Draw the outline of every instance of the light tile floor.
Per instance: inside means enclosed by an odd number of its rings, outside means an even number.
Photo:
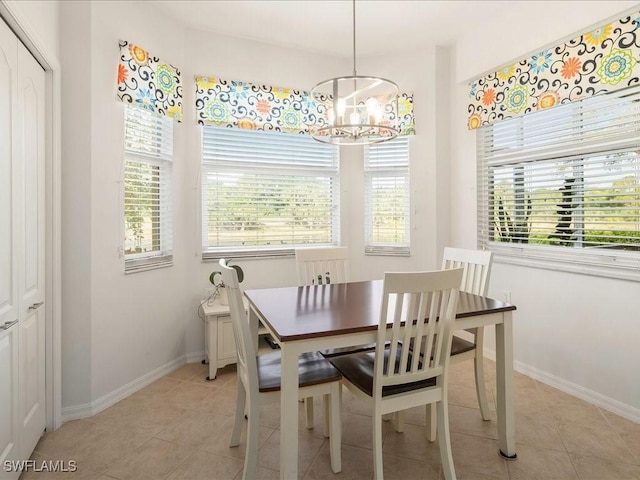
[[[46,434],[38,444],[32,458],[36,460],[75,460],[79,467],[75,473],[23,473],[21,480],[75,479],[88,480],[208,480],[241,479],[243,466],[244,438],[238,448],[228,448],[235,407],[235,366],[224,367],[213,382],[206,382],[207,367],[199,363],[185,365],[91,418],[67,422],[59,430]],[[568,480],[607,480],[640,479],[640,426],[520,374],[515,374],[516,396],[516,434],[518,461],[506,461],[498,456],[496,421],[482,422],[477,406],[471,361],[452,366],[450,385],[450,421],[454,462],[458,478],[464,480],[515,479]],[[311,431],[303,427],[304,416],[301,403],[300,421],[300,477],[308,480],[331,479],[371,479],[373,474],[370,416],[363,404],[345,390],[343,404],[342,472],[335,476],[330,469],[328,442],[322,435],[320,403],[316,404],[316,426]],[[383,448],[385,479],[443,479],[437,445],[426,441],[423,409],[413,409],[407,413],[405,433],[396,433],[389,423],[385,423]],[[279,407],[274,405],[262,409],[259,460],[259,479],[277,479],[279,455]],[[495,364],[487,359],[488,384],[491,393],[495,390]],[[495,399],[492,393],[491,407],[495,413]]]

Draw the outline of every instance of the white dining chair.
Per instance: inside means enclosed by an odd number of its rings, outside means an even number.
[[[295,256],[297,279],[299,286],[338,284],[347,282],[348,276],[348,247],[308,247],[295,249]],[[314,416],[313,397],[304,398],[305,407],[306,425],[308,429],[314,428]],[[328,429],[328,421],[325,414],[325,424],[324,428],[326,437]],[[328,408],[324,405],[325,413]]]
[[[470,293],[483,296],[487,295],[492,264],[492,252],[457,248],[446,247],[443,254],[442,269],[463,268],[463,273],[460,290]],[[483,350],[484,328],[480,327],[474,329],[466,330],[467,334],[471,335],[471,339],[465,339],[462,332],[454,332],[452,341],[451,360],[453,364],[472,359],[474,360],[474,368],[476,392],[482,419],[486,421],[491,419],[488,403],[484,374]],[[426,413],[430,441],[434,441],[436,436],[436,415],[431,405],[427,407]]]
[[[311,248],[300,248],[295,250],[296,266],[299,286],[318,285],[347,283],[349,280],[349,266],[348,247],[315,247]],[[352,346],[333,349],[328,349],[321,351],[322,355],[328,358],[335,356],[375,350],[375,344],[368,345]]]
[[[298,281],[298,286],[319,285],[334,283],[346,283],[348,280],[348,247],[312,247],[308,248],[299,248],[295,249],[296,268]]]
[[[343,384],[358,397],[368,402],[373,410],[372,422],[374,453],[374,471],[376,479],[383,479],[382,436],[382,416],[408,408],[429,404],[436,404],[438,426],[437,430],[440,454],[444,475],[447,480],[456,478],[451,449],[448,415],[447,390],[451,343],[460,284],[463,270],[453,269],[430,272],[385,273],[380,317],[375,351],[335,357],[329,361],[343,374]]]
[[[238,446],[246,410],[247,418],[247,444],[244,467],[243,479],[256,479],[260,410],[261,405],[280,402],[281,378],[280,352],[276,352],[257,356],[251,335],[248,316],[243,303],[236,270],[228,266],[226,259],[221,259],[219,263],[227,290],[231,317],[237,350],[237,401],[234,425],[230,445],[232,447]],[[332,472],[337,473],[341,472],[341,395],[340,374],[319,352],[300,355],[298,368],[300,393],[306,396],[323,395],[328,408],[326,412],[329,418],[329,442]]]
[[[296,271],[299,286],[339,284],[348,282],[349,270],[349,247],[304,247],[295,249]],[[320,352],[326,359],[334,356],[374,350],[375,345],[363,345],[324,350]],[[314,415],[313,398],[304,398],[305,405],[306,425],[309,430],[314,427]],[[328,430],[327,419],[325,414],[325,437]],[[328,407],[324,406],[325,412]]]

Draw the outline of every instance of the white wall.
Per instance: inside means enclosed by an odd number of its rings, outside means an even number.
[[[517,368],[574,394],[581,396],[635,420],[640,421],[640,384],[637,380],[640,355],[635,339],[640,338],[638,283],[510,265],[499,263],[494,264],[490,289],[490,296],[502,299],[505,291],[511,292],[513,302],[518,308],[515,314],[514,335],[514,352]],[[585,2],[575,9],[576,2],[558,2],[570,4],[572,15],[561,9],[545,17],[544,28],[526,24],[538,19],[523,19],[523,24],[484,24],[456,44],[453,77],[460,80],[474,78],[550,44],[555,40],[565,39],[606,19],[622,17],[621,12],[637,2]],[[455,246],[476,247],[476,177],[475,132],[466,130],[468,90],[466,82],[453,85],[451,100],[452,170],[451,197],[452,239]],[[478,39],[491,39],[499,30],[500,41],[480,43]],[[494,349],[493,337],[489,331],[487,349]]]
[[[456,41],[457,51],[455,78],[457,82],[466,82],[483,74],[491,73],[529,54],[570,39],[593,27],[601,25],[603,21],[621,18],[616,15],[639,4],[634,1],[607,0],[582,2],[568,1],[535,2],[541,5],[540,15],[520,15],[516,18],[506,17],[482,20],[478,27]],[[521,1],[515,5],[533,2]]]
[[[68,2],[61,2],[60,8],[61,16],[74,23],[74,28],[62,28],[60,32],[60,42],[63,46],[61,53],[62,137],[61,193],[62,229],[61,235],[62,253],[62,406],[89,403],[92,399],[91,384],[91,330],[92,296],[91,269],[92,260],[91,239],[91,133],[90,128],[91,78],[87,63],[77,62],[78,58],[89,59],[91,55],[90,26],[91,3],[72,4]],[[75,48],[63,48],[72,44]]]
[[[361,264],[355,264],[357,270],[367,270],[372,265],[377,265],[376,276],[381,279],[385,269],[439,269],[442,249],[450,242],[449,191],[449,83],[449,52],[444,48],[434,46],[430,48],[415,50],[410,49],[384,57],[370,58],[360,62],[359,72],[390,78],[399,85],[401,91],[413,92],[417,135],[410,137],[411,210],[412,214],[411,245],[412,256],[404,261],[364,257]],[[361,217],[354,220],[356,229],[363,230]],[[360,196],[352,201],[357,204],[362,195],[359,191]],[[362,245],[355,245],[362,251]]]
[[[184,29],[142,2],[91,2],[61,2],[61,46],[63,69],[66,80],[63,116],[64,306],[63,406],[69,410],[87,404],[95,405],[139,379],[177,361],[201,359],[203,348],[203,326],[195,312],[216,264],[200,261],[199,128],[194,121],[194,76],[198,74],[305,89],[326,78],[351,72],[349,61]],[[358,72],[391,77],[403,90],[414,91],[417,135],[411,139],[412,257],[405,258],[363,256],[362,155],[360,148],[347,147],[342,150],[342,239],[352,249],[352,279],[380,278],[385,270],[437,268],[444,245],[476,247],[475,170],[475,134],[466,130],[467,87],[450,79],[466,78],[517,57],[512,44],[487,42],[479,55],[477,38],[492,38],[480,29],[452,50],[436,47],[363,61]],[[638,331],[631,317],[638,305],[632,294],[636,284],[496,264],[490,293],[498,298],[507,289],[518,306],[515,331],[516,361],[549,380],[566,382],[632,410],[639,407],[640,392],[633,376],[640,361],[630,342]],[[185,122],[175,127],[174,242],[174,267],[125,276],[118,252],[121,220],[122,106],[114,98],[119,39],[128,39],[181,68],[183,74]],[[295,284],[294,259],[242,260],[246,275],[244,288]],[[531,38],[547,45],[546,28],[529,29],[522,54],[534,49]],[[609,16],[602,5],[611,5],[611,16],[626,2],[600,2],[597,15]],[[546,19],[552,32],[563,28],[565,17],[555,15]],[[597,19],[583,8],[574,14],[590,27]],[[506,39],[522,29],[500,24]],[[593,327],[597,321],[612,328],[610,337]],[[552,295],[562,287],[565,291],[562,297]],[[618,374],[621,381],[610,382]]]
[[[194,77],[199,75],[300,89],[309,89],[329,72],[339,72],[345,64],[332,58],[309,55],[294,49],[279,48],[246,40],[223,37],[208,32],[186,31],[185,44],[190,46],[185,53],[184,82],[190,87],[185,90],[185,129],[188,164],[185,177],[188,189],[189,217],[188,235],[189,239],[188,249],[190,272],[188,302],[183,302],[183,307],[188,314],[187,337],[187,352],[203,351],[202,323],[194,313],[205,290],[209,286],[208,277],[211,272],[219,269],[216,262],[201,262],[201,233],[200,218],[197,214],[200,210],[200,127],[195,122],[194,96],[195,92]],[[269,285],[279,286],[295,284],[296,280],[293,259],[265,259],[261,260],[244,260],[239,262],[245,271],[244,288],[257,288]]]
[[[181,180],[184,162],[183,132],[177,126],[175,137],[176,212],[175,221],[175,265],[171,268],[125,276],[122,259],[118,255],[121,234],[123,134],[123,105],[116,101],[116,76],[119,55],[118,40],[125,39],[140,44],[164,60],[179,65],[183,63],[182,30],[166,18],[141,4],[118,2],[61,2],[61,59],[63,75],[63,325],[63,413],[91,404],[137,379],[184,356],[186,352],[184,321],[188,315],[185,304],[186,277],[183,199],[185,195]]]
[[[32,0],[28,1],[8,0],[4,0],[4,2],[21,22],[27,31],[31,32],[35,32],[34,39],[39,46],[44,46],[49,54],[59,59],[58,41],[59,33],[58,27],[59,9],[59,0]]]
[[[119,390],[174,361],[200,360],[204,349],[203,324],[195,312],[216,263],[201,261],[200,197],[199,193],[200,127],[195,124],[194,75],[199,74],[309,90],[318,81],[351,71],[351,62],[253,42],[216,36],[210,32],[184,30],[155,10],[137,2],[126,2],[127,15],[121,15],[122,2],[62,2],[61,19],[64,83],[63,113],[64,203],[64,346],[63,369],[65,376],[63,406],[68,415],[97,408],[115,398]],[[119,39],[129,40],[182,69],[184,90],[184,123],[175,126],[174,168],[174,267],[125,276],[118,253],[122,204],[121,175],[123,148],[123,107],[115,98]],[[352,248],[352,279],[381,278],[385,270],[435,268],[437,256],[449,235],[447,216],[436,209],[437,197],[448,199],[446,185],[435,181],[446,166],[446,142],[437,143],[439,125],[434,104],[445,114],[449,106],[435,95],[434,86],[448,84],[448,68],[438,70],[435,62],[442,62],[442,52],[435,49],[427,52],[412,52],[368,62],[379,70],[369,69],[367,73],[392,76],[402,88],[415,93],[417,130],[422,133],[411,140],[412,157],[413,255],[407,258],[364,257],[362,153],[360,146],[342,149],[342,242]],[[245,260],[241,263],[246,273],[245,288],[295,284],[294,259]],[[411,63],[418,55],[422,61]]]
[[[351,276],[353,280],[381,278],[385,270],[433,268],[437,254],[438,236],[448,235],[448,228],[437,230],[435,207],[437,193],[435,135],[430,126],[435,124],[434,111],[428,100],[435,95],[429,86],[442,77],[432,68],[436,57],[435,52],[406,52],[401,55],[364,62],[359,67],[359,73],[392,77],[404,90],[415,92],[417,136],[411,139],[412,162],[411,167],[412,197],[414,207],[412,238],[412,257],[402,258],[365,256],[363,205],[364,192],[362,147],[343,147],[341,151],[341,234],[343,244],[350,247],[351,265]],[[250,41],[220,37],[207,32],[186,31],[185,81],[190,83],[196,74],[309,90],[318,82],[334,76],[349,74],[351,69],[350,61],[314,55],[294,49],[281,48]],[[283,259],[244,260],[240,262],[245,272],[244,288],[292,285],[296,283],[294,259]],[[189,200],[194,210],[199,207],[199,163],[200,127],[194,124],[193,89],[188,89],[185,96],[185,129],[187,137]],[[216,263],[199,261],[200,251],[200,222],[192,213],[193,222],[188,231],[192,239],[189,252],[193,261],[191,295],[188,311],[193,313],[207,285],[209,274],[218,267]],[[202,350],[201,322],[192,314],[187,332],[188,352]],[[421,62],[411,62],[417,55],[421,58]],[[448,77],[448,69],[442,74]]]
[[[185,354],[184,319],[188,314],[184,300],[186,292],[185,212],[183,199],[188,188],[181,180],[185,168],[184,131],[179,124],[174,126],[174,263],[172,267],[124,276],[123,261],[119,256],[123,201],[122,179],[123,171],[123,104],[116,100],[116,76],[119,57],[118,40],[128,40],[143,47],[163,61],[179,66],[183,65],[184,46],[181,26],[139,2],[93,2],[92,6],[91,39],[91,171],[92,293],[92,392],[94,400],[159,367]]]

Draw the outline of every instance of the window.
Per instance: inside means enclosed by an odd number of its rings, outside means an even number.
[[[125,139],[124,198],[124,243],[125,273],[172,265],[172,198],[171,193],[173,142],[173,123],[171,119],[134,107],[125,107]]]
[[[478,130],[479,187],[479,242],[481,247],[496,251],[500,258],[512,262],[622,278],[640,278],[638,271],[640,264],[640,87],[634,87],[502,121]]]
[[[409,136],[403,136],[384,143],[368,145],[365,150],[365,253],[381,255],[410,255],[410,200],[409,177]]]
[[[291,255],[295,247],[307,245],[338,245],[340,240],[339,221],[339,151],[337,147],[319,143],[306,135],[204,126],[202,130],[202,174],[203,258],[215,258],[232,251],[234,257],[244,256]]]

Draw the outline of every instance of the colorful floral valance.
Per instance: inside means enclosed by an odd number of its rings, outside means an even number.
[[[316,101],[309,91],[305,91],[279,87],[259,85],[237,81],[229,81],[211,77],[196,76],[196,108],[197,122],[202,125],[206,125],[261,130],[277,131],[289,133],[309,134],[315,129],[327,125],[327,109],[322,101]],[[398,113],[402,135],[415,134],[413,107],[413,96],[409,94],[401,94],[398,98]]]
[[[150,55],[147,51],[138,46],[125,41],[120,41],[120,62],[118,66],[117,86],[118,90],[117,98],[122,101],[175,119],[181,122],[183,117],[182,106],[182,89],[180,71],[172,65],[160,62],[158,58]]]
[[[640,13],[598,27],[554,48],[542,51],[470,84],[470,96],[468,127],[472,129],[504,119],[578,100],[598,94],[620,89],[640,82]]]
[[[398,127],[400,132],[399,135],[415,135],[415,123],[413,107],[413,93],[400,93],[398,96]]]

